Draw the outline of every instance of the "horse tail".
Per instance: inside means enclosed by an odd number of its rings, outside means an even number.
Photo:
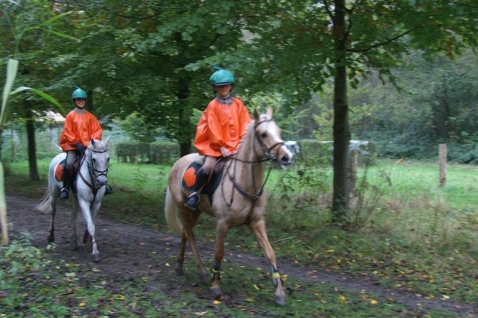
[[[166,222],[171,230],[180,235],[181,235],[183,230],[183,226],[180,221],[178,217],[177,208],[170,191],[170,190],[169,186],[167,189],[165,201],[165,214]]]
[[[47,190],[43,198],[42,198],[40,203],[35,206],[35,209],[43,213],[45,213],[49,212],[50,206],[50,195],[49,190]]]

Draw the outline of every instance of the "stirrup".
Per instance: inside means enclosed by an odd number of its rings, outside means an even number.
[[[59,198],[65,200],[69,198],[69,193],[68,189],[64,188],[62,188],[60,192]]]
[[[193,192],[187,199],[184,205],[184,206],[189,208],[194,211],[196,210],[200,202],[200,197],[198,193],[197,192]]]
[[[105,187],[105,195],[108,195],[113,193],[112,187],[108,185],[106,186]]]

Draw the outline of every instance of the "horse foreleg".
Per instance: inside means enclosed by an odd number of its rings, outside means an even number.
[[[219,299],[222,293],[219,286],[220,274],[220,268],[225,252],[224,247],[224,243],[229,229],[225,222],[218,222],[216,228],[216,243],[214,259],[212,270],[212,276],[211,274],[212,279],[211,290],[215,298],[215,299]]]
[[[72,230],[70,237],[70,250],[78,250],[77,234],[76,230],[78,230],[76,228],[78,208],[78,204],[74,202],[70,222]]]
[[[95,238],[95,226],[92,218],[91,213],[89,206],[87,202],[82,202],[82,204],[80,204],[83,216],[86,222],[87,226],[87,230],[90,236],[91,236],[92,248],[92,253],[95,262],[99,262],[100,261],[99,252],[97,248],[97,244]]]
[[[264,220],[259,220],[258,222],[254,222],[254,224],[249,224],[249,227],[254,234],[255,238],[261,246],[269,263],[271,267],[271,277],[272,283],[275,288],[275,302],[280,305],[286,305],[287,303],[285,295],[283,288],[283,283],[280,277],[280,275],[277,269],[276,257],[268,239]]]

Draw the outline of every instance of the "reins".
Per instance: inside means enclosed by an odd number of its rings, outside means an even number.
[[[279,153],[280,147],[284,146],[284,142],[279,142],[268,148],[264,144],[260,139],[257,132],[257,127],[263,123],[272,121],[272,119],[267,119],[254,124],[254,137],[258,142],[262,149],[266,157],[265,159],[251,161],[237,158],[237,153],[227,159],[235,161],[234,162],[226,166],[226,173],[229,177],[233,185],[231,192],[231,199],[228,203],[224,194],[224,183],[221,184],[221,187],[223,198],[228,206],[232,206],[234,199],[234,189],[235,189],[246,198],[251,200],[252,203],[250,212],[245,223],[247,223],[249,218],[252,213],[253,204],[263,195],[265,184],[267,183],[272,167],[272,161],[276,161]],[[246,163],[251,164],[252,183],[254,187],[254,195],[249,194],[238,185],[235,178],[236,172],[237,162]],[[256,183],[254,179],[254,164],[261,164],[269,160],[271,163],[266,177],[259,190],[256,189]],[[277,147],[276,155],[272,154],[272,150]],[[231,175],[230,169],[233,164],[233,172]],[[254,151],[257,158],[258,156],[254,146]]]
[[[89,176],[92,183],[95,184],[96,182],[94,177],[95,175],[97,179],[100,176],[104,176],[106,177],[108,172],[109,168],[108,168],[104,170],[97,170],[94,166],[94,164],[90,165],[89,161],[86,158],[86,155],[83,155],[81,159],[80,165],[78,171],[79,175],[82,180],[92,191],[94,197],[90,204],[91,209],[95,201],[97,193],[100,188],[104,186],[105,185],[96,186],[98,185],[93,185],[87,181],[81,172],[81,169],[85,161],[86,160],[86,163],[88,170]],[[97,153],[102,153],[107,152],[107,150],[101,151],[97,151],[92,149],[91,151]]]

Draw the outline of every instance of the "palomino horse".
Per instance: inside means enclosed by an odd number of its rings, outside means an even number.
[[[87,225],[83,238],[83,243],[86,243],[90,238],[92,245],[92,252],[95,262],[100,262],[99,254],[95,237],[95,229],[94,220],[101,205],[101,201],[105,193],[105,186],[107,183],[107,176],[109,165],[108,138],[103,141],[92,139],[85,151],[79,164],[76,180],[76,195],[73,199],[73,209],[71,217],[71,223],[72,231],[71,236],[70,247],[73,251],[78,249],[76,226],[78,207],[80,208]],[[51,218],[48,240],[49,243],[54,242],[54,223],[56,211],[56,205],[60,191],[63,186],[62,179],[56,176],[57,170],[61,169],[62,162],[66,159],[66,153],[61,153],[54,157],[49,166],[48,183],[48,188],[43,201],[36,206],[37,209],[45,213],[50,210]]]
[[[165,215],[169,227],[181,236],[181,242],[175,270],[178,275],[182,275],[186,242],[188,242],[195,257],[195,262],[198,269],[201,282],[206,282],[208,275],[198,252],[193,228],[197,223],[201,213],[204,212],[216,218],[216,242],[215,253],[212,270],[212,281],[211,290],[215,298],[219,299],[221,295],[219,284],[220,275],[219,271],[224,254],[224,246],[227,233],[230,228],[247,225],[254,234],[256,239],[261,246],[271,267],[271,277],[275,290],[275,302],[280,305],[286,305],[286,300],[283,285],[277,267],[275,254],[269,242],[266,230],[265,219],[266,197],[263,193],[264,183],[264,167],[263,162],[270,160],[277,162],[281,168],[285,168],[292,163],[293,154],[285,147],[280,135],[280,130],[272,118],[272,109],[268,107],[267,114],[259,116],[258,112],[254,110],[253,119],[246,132],[237,151],[225,164],[221,180],[212,197],[202,194],[199,208],[193,211],[184,206],[185,200],[192,191],[182,185],[184,173],[191,164],[199,159],[199,154],[189,154],[179,159],[173,166],[168,179],[169,186],[166,193],[165,208]]]

